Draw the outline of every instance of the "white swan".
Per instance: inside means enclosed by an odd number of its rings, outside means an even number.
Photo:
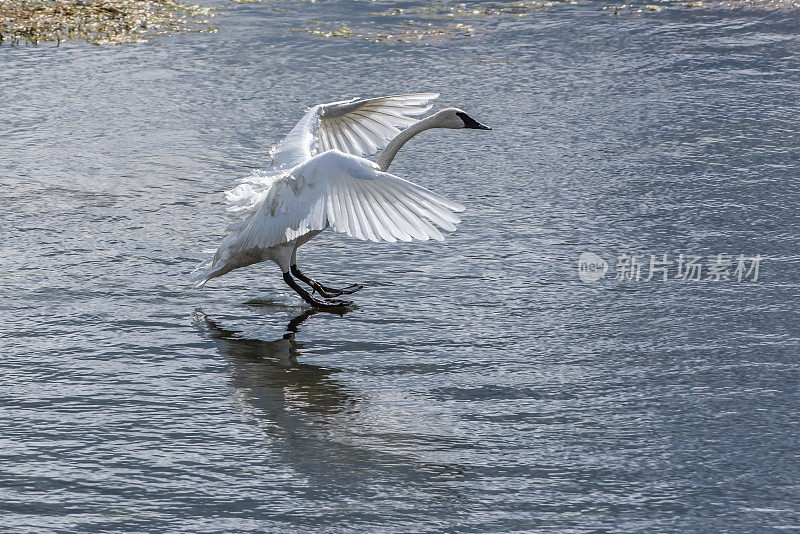
[[[364,240],[380,241],[445,239],[435,226],[454,231],[464,207],[420,186],[386,172],[397,151],[412,137],[430,128],[465,128],[490,130],[459,109],[447,108],[419,121],[411,117],[427,112],[438,93],[421,93],[323,104],[311,108],[285,138],[271,151],[272,163],[270,169],[254,171],[226,194],[230,211],[246,213],[246,218],[233,226],[212,260],[202,263],[195,271],[195,287],[202,288],[208,281],[241,267],[268,260],[274,261],[282,270],[284,280],[308,303],[319,308],[341,307],[352,302],[316,299],[293,279],[292,274],[326,299],[356,292],[363,287],[355,284],[342,289],[330,288],[302,274],[296,266],[296,249],[327,228]],[[374,153],[383,148],[375,163],[363,157]]]

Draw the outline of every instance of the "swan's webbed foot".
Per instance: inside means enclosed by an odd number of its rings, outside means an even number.
[[[305,275],[300,271],[296,265],[291,265],[291,273],[299,279],[310,286],[314,291],[324,298],[329,299],[346,294],[351,294],[363,289],[364,286],[359,284],[353,284],[342,289],[328,287]]]
[[[347,294],[351,294],[363,289],[364,286],[359,284],[354,284],[340,289],[327,287],[321,284],[310,284],[313,290],[320,294],[324,298],[328,299]]]
[[[320,300],[315,298],[299,285],[295,281],[288,272],[283,273],[283,274],[284,281],[309,304],[318,309],[325,310],[341,310],[341,308],[351,306],[355,303],[351,301],[337,300]]]

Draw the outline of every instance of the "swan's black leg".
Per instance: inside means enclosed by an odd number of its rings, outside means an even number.
[[[298,284],[297,284],[288,271],[283,274],[284,281],[308,303],[313,306],[320,309],[340,309],[344,306],[348,306],[354,304],[350,301],[335,300],[321,301],[316,299]]]
[[[343,295],[344,294],[351,294],[363,289],[363,286],[359,284],[353,284],[347,287],[339,289],[328,287],[305,275],[301,272],[294,263],[291,267],[291,273],[299,279],[310,286],[324,298],[331,298]]]

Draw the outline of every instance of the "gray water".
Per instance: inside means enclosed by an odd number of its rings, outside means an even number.
[[[175,35],[137,46],[97,47],[81,44],[0,47],[0,244],[0,526],[3,532],[800,532],[799,364],[800,168],[800,17],[798,10],[714,7],[614,14],[591,3],[463,18],[377,17],[367,12],[432,5],[444,13],[456,4],[279,1],[228,6],[215,17],[218,33]],[[216,279],[202,292],[191,289],[187,275],[223,237],[227,222],[221,192],[267,159],[267,150],[299,119],[305,106],[346,98],[423,91],[443,93],[436,106],[458,105],[494,131],[429,131],[404,147],[391,170],[468,206],[463,222],[444,242],[368,244],[327,231],[300,251],[299,266],[330,285],[364,284],[354,311],[341,315],[311,312],[283,282],[275,265],[262,264]],[[646,278],[650,255],[733,257],[729,280],[693,280]],[[459,21],[475,27],[474,36],[436,35],[411,42],[313,36],[308,20],[375,33],[403,32],[407,19],[447,30]],[[578,276],[578,257],[591,251],[610,263],[606,278],[586,284]],[[616,280],[618,257],[639,254],[645,263],[641,280]],[[734,277],[738,255],[762,257],[758,276]]]

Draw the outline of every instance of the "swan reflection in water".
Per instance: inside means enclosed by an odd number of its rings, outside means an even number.
[[[265,423],[262,427],[272,439],[269,445],[271,451],[280,454],[295,472],[307,477],[309,491],[317,492],[321,488],[354,488],[373,487],[378,494],[387,483],[403,484],[409,497],[418,492],[427,503],[433,493],[444,499],[453,497],[449,489],[437,487],[441,480],[460,476],[461,470],[454,466],[420,461],[416,451],[398,450],[397,443],[408,436],[397,436],[387,441],[384,429],[377,435],[374,427],[382,428],[365,407],[362,411],[363,395],[332,377],[342,370],[297,362],[304,347],[294,338],[301,324],[319,312],[312,309],[299,314],[290,321],[283,336],[273,341],[265,341],[243,338],[239,333],[222,327],[198,309],[194,321],[203,336],[212,340],[220,353],[228,358],[231,364],[230,374],[235,396],[247,412]]]
[[[298,358],[304,346],[294,338],[301,325],[319,310],[309,309],[291,319],[286,327],[286,333],[280,338],[273,341],[265,341],[241,337],[240,332],[226,329],[198,309],[196,313],[196,324],[203,334],[213,340],[220,353],[228,357],[231,363],[231,382],[235,389],[237,397],[247,405],[260,411],[286,430],[296,426],[283,419],[288,412],[298,412],[322,414],[332,414],[351,411],[355,408],[356,398],[346,391],[345,387],[331,377],[341,370],[299,362]]]

